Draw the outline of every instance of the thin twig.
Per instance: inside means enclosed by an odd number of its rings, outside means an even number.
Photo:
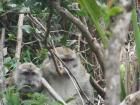
[[[93,77],[90,77],[90,82],[91,84],[96,90],[99,94],[99,96],[100,94],[102,98],[105,98],[105,93],[106,93],[103,88],[99,85]]]
[[[25,45],[32,44],[38,42],[40,40],[36,40],[34,41],[23,43],[23,45]]]
[[[48,31],[47,30],[43,25],[43,24],[40,23],[36,17],[34,17],[30,14],[27,15],[27,16],[34,24],[39,25],[44,31]]]
[[[51,23],[51,19],[53,15],[53,9],[54,8],[50,7],[50,13],[47,20],[47,31],[45,33],[45,39],[44,40],[46,48],[47,46],[47,40],[49,36],[50,32]]]
[[[56,70],[56,72],[57,72],[59,76],[63,76],[62,75],[59,70],[57,60],[56,62],[56,58],[57,57],[53,56],[53,54],[51,50],[48,51],[50,52],[55,66]]]

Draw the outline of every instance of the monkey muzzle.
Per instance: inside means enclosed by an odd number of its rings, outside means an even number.
[[[37,85],[31,84],[24,84],[23,87],[21,87],[20,91],[23,93],[27,93],[40,92],[42,91],[42,87],[41,86],[39,87],[35,86]]]

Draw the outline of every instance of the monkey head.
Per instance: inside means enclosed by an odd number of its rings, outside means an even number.
[[[22,64],[21,64],[18,66],[16,71],[15,72],[14,78],[15,82],[16,85],[19,90],[23,93],[27,93],[38,92],[42,90],[42,85],[41,80],[42,74],[40,69],[36,67],[33,63],[24,63]]]
[[[62,47],[57,47],[54,49],[52,49],[52,53],[53,51],[65,64],[71,71],[72,72],[76,72],[77,74],[77,71],[75,71],[81,64],[80,59],[76,53],[72,50],[70,48]],[[56,73],[56,67],[54,66],[54,62],[51,54],[49,54],[49,57],[45,60],[44,61],[42,67],[43,67],[42,71],[43,69],[43,74],[44,76],[48,75],[44,73],[46,73],[46,70],[50,70],[48,71],[53,75],[58,75],[58,73]],[[57,62],[56,63],[58,64],[58,68],[60,72],[60,73],[64,74],[67,74],[65,70],[66,69],[61,62],[57,59],[56,60]]]

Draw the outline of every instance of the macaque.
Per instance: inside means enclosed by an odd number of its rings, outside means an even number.
[[[42,92],[45,95],[51,95],[49,96],[53,97],[53,99],[60,101],[65,105],[67,105],[59,94],[58,95],[55,91],[46,80],[42,77],[42,73],[41,70],[32,63],[24,63],[20,65],[17,68],[17,69],[14,74],[14,82],[16,86],[20,91],[21,95],[21,97],[23,100],[28,99],[28,98],[27,94],[29,93],[40,92],[38,93]]]
[[[20,64],[17,68],[17,69],[14,74],[14,81],[16,86],[20,91],[22,93],[26,93],[24,94],[29,93],[38,92],[42,91],[42,85],[41,80],[42,74],[41,70],[32,63],[22,63],[24,64]]]
[[[49,83],[60,96],[66,101],[70,99],[73,99],[67,103],[69,104],[67,105],[83,105],[80,97],[71,79],[67,73],[65,69],[66,69],[58,59],[56,59],[58,66],[58,67],[60,74],[57,71],[53,60],[51,55],[46,59],[45,59],[42,65],[42,68],[43,76]],[[58,47],[50,51],[57,53],[56,54],[64,63],[76,79],[82,90],[85,94],[90,100],[93,104],[94,92],[93,94],[93,89],[89,81],[90,75],[87,73],[80,60],[80,58],[74,51],[69,48],[63,47]],[[90,105],[86,103],[88,102],[87,101],[85,97],[82,92],[81,96],[82,95],[85,102],[84,105]],[[82,91],[78,88],[78,89],[80,92]]]

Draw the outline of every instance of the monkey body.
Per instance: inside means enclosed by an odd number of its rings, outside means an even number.
[[[65,101],[71,98],[75,98],[68,104],[71,105],[82,105],[82,103],[78,93],[72,81],[64,69],[67,69],[63,67],[60,67],[60,70],[62,74],[61,76],[58,74],[54,65],[53,59],[50,57],[45,60],[44,61],[42,67],[43,75],[50,84],[55,90]],[[80,86],[82,90],[86,95],[88,97],[93,101],[94,96],[93,93],[93,89],[89,81],[89,77],[90,77],[81,63],[80,59],[75,52],[68,48],[60,47],[59,47],[55,49],[56,51],[57,56],[61,58],[61,59],[69,69],[70,71],[76,79]],[[85,103],[87,101],[84,96]],[[80,92],[82,91],[78,88],[78,89]]]

